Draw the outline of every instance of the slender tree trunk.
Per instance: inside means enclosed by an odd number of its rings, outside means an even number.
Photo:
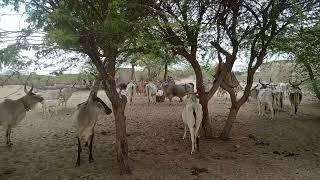
[[[221,133],[219,138],[223,140],[228,140],[229,138],[229,137],[232,127],[233,124],[236,119],[239,108],[237,107],[233,104],[232,105],[230,109],[228,117],[222,132]]]
[[[211,138],[213,136],[211,123],[210,123],[208,107],[208,102],[205,98],[205,100],[200,100],[200,104],[202,105],[203,114],[202,127],[204,131],[202,132],[204,132],[204,136],[207,138]]]
[[[232,105],[229,111],[228,117],[226,121],[223,129],[221,133],[219,138],[223,140],[228,140],[229,138],[233,123],[236,120],[237,114],[242,105],[246,102],[250,94],[251,90],[251,85],[252,87],[254,73],[255,71],[251,69],[249,69],[247,79],[247,84],[243,95],[238,101],[234,93],[233,89],[228,88],[226,89],[229,93]],[[224,88],[226,88],[226,87],[223,83],[220,85]]]
[[[128,146],[127,139],[126,134],[127,136],[126,129],[126,120],[125,111],[126,101],[126,97],[122,96],[122,98],[110,98],[112,104],[114,116],[115,117],[116,135],[116,144],[117,160],[119,165],[120,173],[121,174],[131,174],[131,171],[128,162]],[[117,96],[119,95],[114,95]]]
[[[148,80],[149,81],[151,81],[151,70],[148,66],[147,68]]]
[[[131,79],[132,81],[135,80],[134,75],[135,67],[133,63],[131,65]]]
[[[191,63],[191,64],[194,70],[196,77],[196,85],[198,96],[199,94],[200,104],[202,105],[203,115],[202,125],[204,132],[204,136],[207,138],[212,138],[213,136],[212,129],[209,117],[208,104],[208,100],[206,92],[205,94],[205,89],[203,84],[203,80],[201,68],[199,64],[195,61],[188,61],[193,63]]]
[[[307,70],[308,72],[308,73],[311,83],[313,89],[315,94],[316,94],[316,96],[320,101],[320,91],[315,78],[314,75],[313,71],[309,63],[307,62],[303,62],[303,64]]]
[[[167,79],[168,67],[168,63],[166,61],[164,69],[164,79]]]

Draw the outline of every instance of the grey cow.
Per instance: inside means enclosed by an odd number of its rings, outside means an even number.
[[[177,85],[167,81],[166,81],[162,83],[162,88],[166,97],[169,99],[170,103],[171,103],[173,97],[175,97],[175,96],[180,98],[180,102],[182,102],[182,98],[189,93],[193,93],[194,91],[194,85],[193,83],[189,83],[181,84]]]
[[[97,96],[97,92],[93,91],[92,91],[87,101],[78,105],[76,111],[74,112],[73,117],[76,122],[77,127],[78,153],[76,164],[76,166],[80,166],[80,154],[82,150],[81,144],[84,143],[89,149],[89,162],[93,162],[92,148],[93,144],[94,132],[94,128],[98,120],[98,116],[104,109],[104,113],[108,115],[112,113],[112,110],[98,97]]]
[[[30,110],[38,103],[43,101],[44,100],[42,96],[37,95],[32,92],[33,88],[33,85],[29,91],[27,91],[25,84],[24,89],[26,95],[16,100],[7,99],[3,101],[5,102],[0,103],[0,125],[2,125],[6,131],[6,142],[7,146],[11,146],[12,145],[11,140],[11,134],[12,128],[13,128],[19,124],[25,117],[26,116],[26,112]]]

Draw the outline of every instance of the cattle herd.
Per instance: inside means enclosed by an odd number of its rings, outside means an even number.
[[[288,84],[284,83],[275,84],[271,82],[271,78],[269,82],[270,83],[263,83],[259,78],[259,84],[256,85],[251,91],[251,97],[252,97],[257,100],[257,104],[259,113],[260,116],[261,114],[262,109],[264,109],[263,114],[263,115],[267,114],[264,112],[269,108],[271,112],[271,119],[273,119],[275,115],[275,109],[277,105],[281,110],[283,106],[283,101],[287,98],[289,98],[289,101],[291,105],[291,115],[296,114],[297,114],[298,107],[302,100],[302,92],[299,86],[301,82],[296,84],[289,81],[289,83]]]
[[[147,101],[148,105],[163,102],[166,97],[171,102],[173,97],[178,97],[181,103],[186,95],[185,106],[181,114],[184,125],[184,131],[183,140],[186,136],[188,127],[191,137],[191,154],[195,152],[195,148],[199,147],[199,138],[198,134],[202,119],[202,107],[194,90],[194,83],[176,84],[173,78],[170,77],[162,81],[152,82],[141,81],[137,82],[132,81],[128,83],[119,83],[117,87],[119,95],[125,95],[130,105],[134,104],[134,97],[137,95],[143,95],[147,96]],[[11,146],[11,130],[26,116],[26,112],[32,109],[38,103],[42,103],[43,115],[49,115],[53,113],[57,113],[58,109],[66,109],[68,100],[77,89],[73,86],[63,88],[55,90],[48,90],[41,94],[35,94],[32,87],[28,92],[25,84],[24,87],[25,95],[19,99],[15,100],[7,99],[0,103],[0,125],[3,126],[6,132],[6,142],[7,146]],[[299,86],[302,83],[292,83],[290,80],[288,84],[284,83],[275,84],[271,82],[265,83],[259,79],[259,83],[251,89],[251,97],[256,99],[259,115],[265,115],[267,108],[271,111],[272,120],[275,116],[276,107],[282,108],[284,99],[288,98],[291,105],[291,114],[297,114],[298,107],[302,99],[302,92]],[[73,116],[77,128],[78,154],[76,165],[80,165],[80,154],[82,150],[82,143],[89,148],[89,161],[93,162],[92,147],[94,135],[94,128],[98,118],[99,114],[103,113],[108,115],[112,113],[112,107],[108,107],[97,95],[97,90],[91,90],[87,100],[77,106]],[[244,82],[240,82],[238,86],[233,88],[237,94],[246,87]],[[217,96],[225,96],[226,91],[220,87],[217,92]]]

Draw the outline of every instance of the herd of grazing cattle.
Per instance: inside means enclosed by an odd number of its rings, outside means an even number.
[[[202,107],[195,92],[194,91],[194,83],[175,84],[175,81],[170,77],[161,82],[147,82],[143,81],[135,82],[130,82],[126,84],[122,83],[118,84],[118,93],[127,97],[129,104],[132,104],[136,95],[146,95],[148,100],[148,104],[164,101],[165,97],[171,102],[173,97],[177,97],[183,102],[182,98],[186,96],[185,101],[186,103],[181,115],[185,126],[184,131],[183,140],[186,136],[187,126],[190,132],[192,145],[191,154],[195,152],[195,148],[199,145],[199,138],[198,134],[200,125],[202,121]],[[0,125],[3,126],[6,132],[6,142],[7,146],[11,146],[11,130],[23,120],[27,111],[31,110],[37,103],[42,103],[43,114],[49,114],[53,112],[57,113],[59,106],[63,111],[67,106],[67,102],[76,90],[74,86],[67,87],[60,89],[47,91],[41,96],[33,92],[33,85],[28,92],[25,84],[24,89],[26,94],[22,97],[16,100],[7,99],[0,103]],[[82,150],[81,144],[85,144],[89,149],[89,161],[93,162],[92,149],[94,133],[94,128],[100,114],[104,113],[108,115],[112,113],[112,107],[108,107],[97,95],[97,90],[91,90],[90,94],[87,100],[77,106],[73,114],[73,118],[77,126],[78,154],[76,165],[80,165],[80,154]],[[291,114],[296,114],[300,103],[302,99],[302,92],[299,86],[301,83],[295,84],[289,81],[289,84],[281,83],[277,84],[271,83],[271,78],[269,83],[264,83],[259,80],[259,84],[253,87],[251,91],[251,97],[257,100],[259,115],[264,108],[263,116],[268,106],[271,112],[271,118],[273,119],[275,115],[275,106],[282,108],[284,99],[288,97],[291,104]],[[245,88],[245,83],[241,82],[238,86],[234,88],[236,94]],[[222,88],[218,89],[217,96],[224,96],[225,92]]]

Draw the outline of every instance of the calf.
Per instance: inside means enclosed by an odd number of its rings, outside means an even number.
[[[68,87],[61,89],[60,95],[63,99],[63,104],[62,109],[66,109],[67,107],[67,102],[75,91],[76,91],[75,85],[74,83],[72,87]]]
[[[59,99],[48,100],[44,100],[41,102],[43,111],[43,113],[45,116],[47,112],[49,115],[51,110],[52,110],[56,113],[54,114],[58,114],[58,110],[59,106],[62,106],[64,102],[64,101],[63,97],[59,97]]]
[[[227,91],[220,87],[219,86],[217,93],[217,97],[226,97],[227,99]]]
[[[183,110],[182,113],[182,118],[184,125],[184,132],[183,139],[185,139],[187,131],[187,127],[189,127],[189,131],[190,131],[192,146],[191,153],[192,155],[195,151],[195,147],[196,148],[199,148],[199,136],[198,134],[199,130],[202,120],[203,115],[201,103],[200,105],[199,100],[194,92],[190,94],[188,94],[186,98],[186,105]],[[197,146],[197,147],[195,145],[196,142]]]
[[[122,91],[125,91],[127,87],[127,84],[125,83],[122,83],[118,84],[118,86],[119,92],[117,92],[121,95],[122,95]]]
[[[146,94],[145,93],[145,85],[148,84],[144,81],[140,81],[138,82],[137,83],[137,94],[142,95]]]

